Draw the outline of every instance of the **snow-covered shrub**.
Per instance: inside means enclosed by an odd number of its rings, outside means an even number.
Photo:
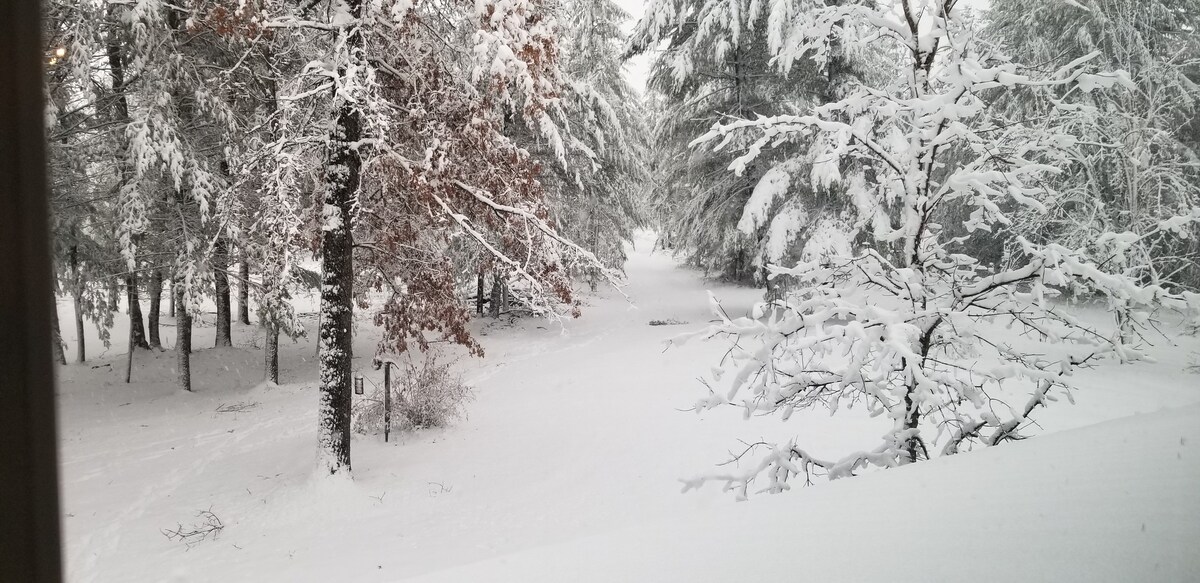
[[[473,399],[473,391],[452,368],[454,361],[441,361],[435,353],[430,350],[420,360],[410,357],[396,361],[391,373],[392,407],[392,428],[402,430],[411,430],[444,427],[465,415],[465,405]],[[360,433],[372,433],[382,431],[384,422],[384,391],[382,384],[376,391],[357,405],[355,413],[355,430]]]
[[[1200,219],[1200,208],[1184,208],[1142,233],[1104,231],[1088,246],[1016,236],[1010,252],[989,259],[971,254],[981,248],[971,240],[1011,227],[1025,213],[1044,213],[1062,202],[1049,183],[1079,141],[1069,130],[1086,108],[1065,104],[1035,121],[1008,115],[991,103],[995,96],[1021,92],[1122,90],[1131,86],[1126,73],[1098,71],[1089,55],[1048,71],[1012,62],[982,40],[972,17],[951,2],[887,0],[876,3],[814,4],[784,1],[770,5],[785,26],[771,32],[780,67],[802,57],[828,63],[830,52],[868,44],[891,51],[897,74],[887,82],[850,88],[844,97],[800,115],[762,116],[719,123],[693,143],[736,147],[755,137],[730,167],[737,174],[764,160],[758,154],[794,140],[824,144],[819,158],[843,162],[813,169],[813,182],[840,184],[867,241],[852,250],[841,244],[787,267],[769,266],[773,277],[789,276],[797,285],[773,301],[756,306],[750,317],[733,318],[714,300],[717,323],[694,336],[729,338],[732,344],[696,411],[732,405],[747,415],[778,414],[785,420],[801,409],[864,407],[888,426],[877,446],[828,458],[815,456],[795,443],[763,444],[771,451],[740,471],[688,480],[689,489],[713,479],[744,498],[752,481],[766,479],[765,492],[783,492],[795,476],[849,477],[869,466],[890,467],[1024,438],[1035,410],[1061,398],[1073,399],[1069,378],[1074,369],[1108,359],[1125,362],[1140,359],[1136,333],[1116,332],[1085,321],[1056,299],[1064,291],[1106,299],[1108,309],[1128,315],[1122,327],[1151,326],[1155,312],[1165,305],[1195,316],[1200,296],[1149,283],[1121,265],[1122,254],[1149,237],[1182,236]]]

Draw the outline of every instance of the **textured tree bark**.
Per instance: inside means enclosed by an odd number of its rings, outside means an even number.
[[[227,347],[232,346],[231,331],[231,319],[230,288],[228,274],[228,243],[223,239],[219,239],[214,246],[213,262],[216,311],[216,334],[215,347]]]
[[[176,297],[174,291],[176,282],[175,278],[169,278],[167,285],[169,292],[170,301],[169,299],[169,312],[173,317],[176,313]]]
[[[241,323],[245,325],[250,325],[249,312],[249,266],[246,252],[242,250],[240,259],[238,277],[238,318]]]
[[[150,349],[147,340],[140,305],[140,300],[138,286],[138,281],[136,273],[131,273],[126,278],[126,288],[128,305],[127,310],[130,322],[130,334],[136,348]]]
[[[157,269],[152,272],[149,288],[149,311],[147,319],[148,331],[148,344],[152,349],[161,350],[162,346],[160,338],[160,327],[161,301],[163,280],[162,271]]]
[[[326,170],[329,187],[324,209],[326,216],[321,235],[322,273],[321,308],[322,317],[319,329],[320,390],[319,433],[320,462],[329,473],[349,472],[351,468],[350,435],[352,392],[352,347],[353,287],[354,283],[352,218],[353,205],[360,181],[361,159],[358,150],[350,145],[361,139],[361,116],[353,104],[347,103],[341,106],[337,117],[329,160]],[[360,31],[356,28],[349,33],[346,45],[360,51],[363,43]],[[360,18],[362,13],[362,0],[346,0],[352,20]]]
[[[177,360],[177,376],[179,387],[185,391],[192,391],[190,371],[190,361],[192,325],[191,316],[184,301],[182,286],[177,285],[173,290],[172,294],[176,308],[176,320],[177,334],[175,348]]]
[[[279,379],[279,372],[278,349],[279,332],[277,328],[273,326],[264,326],[265,337],[264,348],[264,379],[268,382],[278,385]]]

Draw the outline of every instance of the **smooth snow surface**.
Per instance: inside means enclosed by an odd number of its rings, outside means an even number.
[[[813,451],[832,454],[873,444],[886,428],[857,411],[742,421],[738,411],[685,412],[704,392],[698,381],[727,349],[721,342],[691,343],[664,351],[663,340],[709,321],[707,288],[732,312],[749,310],[760,291],[719,286],[678,265],[642,235],[628,266],[635,309],[614,293],[585,298],[584,316],[561,327],[536,320],[479,320],[475,326],[488,357],[458,362],[476,394],[467,418],[450,429],[395,436],[354,436],[352,481],[315,475],[317,366],[312,341],[281,342],[281,382],[279,387],[261,386],[261,351],[253,348],[255,328],[234,325],[235,348],[212,349],[213,328],[196,329],[192,395],[173,389],[173,353],[137,353],[133,385],[124,385],[122,349],[59,369],[67,568],[70,581],[717,581],[743,580],[908,581],[1194,581],[1200,571],[1200,376],[1183,370],[1197,340],[1153,349],[1159,361],[1082,372],[1076,407],[1063,403],[1038,417],[1048,435],[1004,446],[736,503],[715,486],[681,495],[679,479],[710,471],[744,440],[796,437]],[[209,509],[226,525],[220,535],[189,548],[167,539],[161,530],[192,526]],[[357,371],[378,384],[383,375],[369,366],[378,332],[361,317],[356,341]],[[70,302],[60,303],[65,340],[72,341]],[[687,322],[676,326],[648,326],[650,320]]]

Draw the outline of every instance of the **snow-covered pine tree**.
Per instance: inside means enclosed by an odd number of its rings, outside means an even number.
[[[771,272],[796,277],[804,286],[779,301],[759,305],[749,317],[729,317],[714,300],[718,323],[697,335],[735,339],[710,394],[695,406],[701,411],[731,403],[748,414],[775,413],[786,419],[798,410],[861,405],[886,420],[887,430],[879,445],[829,458],[812,454],[793,441],[771,447],[771,451],[742,471],[688,480],[688,488],[715,479],[744,498],[753,482],[765,477],[764,491],[783,492],[794,477],[846,477],[868,466],[888,467],[1022,438],[1035,409],[1061,397],[1073,398],[1068,380],[1073,370],[1107,358],[1129,361],[1140,356],[1118,336],[1079,318],[1054,298],[1063,290],[1094,294],[1130,312],[1137,323],[1166,303],[1196,313],[1200,295],[1170,292],[1096,260],[1084,249],[1018,238],[1015,250],[998,265],[985,265],[965,252],[973,236],[1010,225],[1020,208],[1043,212],[1059,196],[1045,184],[1078,141],[1062,128],[1072,113],[1069,103],[1038,120],[1010,117],[984,99],[989,95],[1069,86],[1081,91],[1129,83],[1125,73],[1089,70],[1092,54],[1047,71],[1011,62],[982,40],[976,20],[953,0],[893,0],[831,7],[815,2],[784,10],[786,18],[771,17],[774,61],[783,66],[798,58],[822,58],[834,38],[848,47],[871,45],[884,48],[896,60],[895,75],[885,83],[851,87],[843,98],[803,114],[735,120],[717,125],[696,144],[722,147],[748,132],[757,136],[730,169],[741,173],[772,146],[802,135],[823,145],[822,159],[857,161],[847,174],[831,163],[814,166],[814,180],[841,184],[870,240],[851,254],[833,253]],[[1200,207],[1158,223],[1156,230],[1178,232],[1200,218]],[[947,216],[967,216],[956,236],[940,221]],[[1106,232],[1098,237],[1122,241],[1122,233]],[[1005,332],[1006,325],[1022,331],[1020,338]]]
[[[1027,214],[1019,232],[1032,239],[1053,240],[1072,246],[1085,246],[1098,259],[1117,253],[1121,270],[1145,283],[1200,290],[1200,228],[1193,224],[1187,238],[1174,237],[1156,229],[1158,223],[1200,203],[1200,123],[1196,122],[1200,99],[1196,70],[1200,60],[1200,46],[1192,36],[1200,25],[1200,3],[1195,0],[1083,0],[1076,2],[1037,2],[1026,0],[993,0],[986,32],[1004,45],[1006,52],[1019,62],[1059,65],[1098,51],[1095,62],[1106,68],[1126,70],[1134,87],[1084,92],[1061,88],[1023,95],[1008,105],[1015,115],[1040,116],[1058,101],[1081,106],[1070,132],[1080,138],[1072,151],[1072,161],[1050,180],[1061,197],[1046,213]],[[1127,232],[1137,237],[1136,241],[1107,240],[1099,236],[1106,231]]]
[[[835,41],[818,62],[790,59],[785,67],[771,62],[778,49],[780,31],[792,14],[806,8],[803,2],[764,3],[748,0],[657,0],[650,2],[631,39],[630,54],[662,49],[656,54],[649,84],[651,90],[662,97],[656,101],[658,123],[654,131],[655,185],[652,200],[667,241],[705,271],[740,281],[760,280],[765,276],[764,263],[799,257],[815,230],[828,230],[849,207],[830,193],[829,185],[812,185],[806,177],[813,162],[812,143],[796,141],[778,145],[737,175],[724,171],[735,156],[727,152],[693,148],[690,143],[719,120],[798,113],[835,99],[850,82],[866,74],[875,57],[871,48],[858,47],[851,51]],[[835,226],[845,231],[845,220]]]
[[[63,177],[63,204],[55,204],[55,216],[64,226],[59,235],[71,280],[83,305],[92,287],[110,290],[120,280],[127,291],[134,344],[146,345],[139,305],[140,280],[150,280],[152,300],[164,269],[171,271],[173,282],[183,283],[187,309],[196,310],[196,296],[213,237],[230,208],[217,168],[221,146],[234,122],[221,91],[229,90],[216,81],[220,53],[202,32],[192,30],[190,14],[181,6],[152,1],[131,5],[62,1],[51,6],[50,13],[67,15],[49,21],[55,72],[47,91],[52,96],[48,113],[56,159],[71,161]],[[95,309],[103,335],[114,305]],[[101,279],[92,283],[81,280],[89,268]],[[187,325],[180,325],[180,336],[186,336]],[[102,253],[81,254],[89,248]]]
[[[114,148],[112,133],[97,129],[104,124],[99,120],[108,110],[94,90],[108,85],[96,78],[81,76],[78,48],[89,45],[88,35],[97,33],[83,24],[90,19],[102,19],[103,13],[89,7],[75,6],[73,2],[48,2],[43,20],[46,61],[46,93],[47,157],[57,292],[71,294],[77,340],[76,355],[78,363],[86,360],[84,320],[95,321],[102,342],[108,345],[114,312],[108,300],[109,278],[120,270],[110,215],[106,214],[112,166],[99,161],[109,159]]]
[[[537,147],[535,139],[523,144],[542,164],[541,180],[549,194],[555,224],[563,234],[591,251],[610,268],[621,269],[625,262],[623,242],[632,239],[632,230],[642,223],[641,198],[649,176],[646,162],[648,155],[646,113],[641,99],[622,75],[624,38],[619,26],[630,17],[611,0],[570,0],[561,4],[559,41],[562,55],[564,133],[567,149],[566,163],[561,163],[552,152]],[[594,289],[601,275],[592,270],[586,276]]]

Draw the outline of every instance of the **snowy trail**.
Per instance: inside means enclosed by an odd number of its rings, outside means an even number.
[[[315,362],[311,341],[283,346],[284,383],[278,388],[257,387],[259,352],[237,349],[202,350],[195,355],[197,394],[178,394],[170,389],[172,354],[141,356],[133,386],[117,381],[116,368],[96,363],[61,368],[64,494],[68,573],[72,581],[395,581],[428,576],[435,580],[577,580],[582,574],[537,570],[538,565],[592,564],[597,552],[614,553],[591,574],[594,580],[667,580],[633,568],[653,561],[659,548],[676,562],[696,562],[691,581],[707,580],[709,569],[723,564],[724,521],[746,537],[781,536],[816,508],[818,525],[866,499],[887,500],[949,480],[985,484],[1029,460],[1022,450],[1073,472],[1097,462],[1096,456],[1072,458],[1066,433],[1057,449],[1038,454],[1038,439],[996,455],[1007,461],[977,478],[956,461],[939,462],[741,504],[712,487],[681,495],[679,479],[710,470],[739,439],[785,439],[799,433],[815,450],[840,450],[874,444],[880,425],[853,412],[833,420],[817,411],[784,424],[773,418],[746,422],[730,411],[698,415],[685,411],[704,391],[697,380],[727,349],[721,342],[687,344],[664,351],[664,339],[699,328],[709,319],[708,289],[737,315],[760,297],[758,290],[714,285],[653,248],[653,238],[641,236],[627,266],[632,306],[612,291],[587,297],[583,318],[559,326],[538,321],[480,320],[477,331],[488,357],[461,360],[462,372],[477,391],[467,419],[445,430],[402,435],[388,445],[378,436],[355,436],[353,483],[313,476],[316,420]],[[1059,430],[1200,401],[1194,376],[1163,364],[1101,370],[1084,380],[1095,386],[1049,428]],[[1200,436],[1183,433],[1172,483],[1140,483],[1110,467],[1101,478],[1111,487],[1094,491],[1096,505],[1122,487],[1168,492],[1185,518],[1199,519],[1194,497],[1183,497],[1178,486],[1195,485],[1198,459],[1190,450]],[[210,509],[227,525],[219,537],[187,549],[160,532],[193,522],[196,511]],[[377,331],[361,321],[355,348],[361,373],[378,383],[382,375],[368,366]],[[1177,364],[1195,345],[1164,349],[1167,359]],[[1197,417],[1195,410],[1160,426],[1165,431]],[[219,404],[248,404],[242,413],[217,413]],[[200,329],[194,346],[210,346],[212,329]],[[832,549],[853,533],[839,532],[821,548]],[[1130,450],[1121,455],[1157,461],[1148,451]],[[650,319],[688,322],[678,326],[648,326]],[[997,503],[1035,503],[1037,493]],[[805,536],[820,537],[819,527],[810,525]],[[872,540],[882,543],[892,532],[885,529]],[[870,516],[855,521],[871,529]],[[973,520],[995,519],[984,511]],[[237,329],[235,339],[253,331]]]

